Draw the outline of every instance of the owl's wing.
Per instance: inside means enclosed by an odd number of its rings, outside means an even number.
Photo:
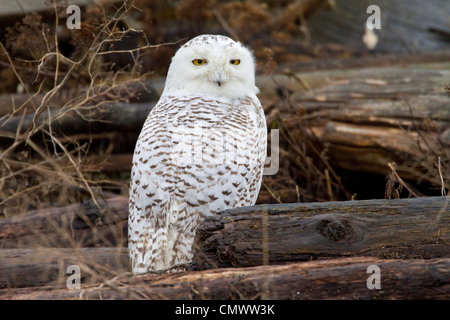
[[[261,185],[263,168],[266,155],[267,129],[263,110],[258,99],[256,97],[242,100],[240,104],[231,106],[222,118],[204,132],[203,145],[203,157],[205,161],[199,168],[197,173],[203,182],[197,185],[195,189],[190,190],[189,198],[197,198],[199,203],[203,205],[203,214],[209,215],[225,209],[243,206],[254,205],[257,199]]]

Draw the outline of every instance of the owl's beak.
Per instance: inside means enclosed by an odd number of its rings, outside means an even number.
[[[217,84],[220,88],[221,86],[225,81],[225,78],[224,73],[220,70],[219,70],[215,72],[214,77],[214,82],[217,83]]]

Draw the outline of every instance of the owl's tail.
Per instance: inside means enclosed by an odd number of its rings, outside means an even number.
[[[164,219],[159,219],[157,224],[156,221],[140,221],[138,225],[133,225],[129,220],[129,252],[131,261],[132,271],[135,275],[145,274],[151,272],[167,270],[175,266],[187,263],[192,259],[192,246],[195,236],[196,226],[192,228],[186,215],[186,209],[181,209],[180,203],[174,201],[170,201],[165,211]],[[152,215],[151,219],[156,219],[156,216]],[[142,230],[137,233],[136,230]]]
[[[164,229],[156,229],[151,227],[146,229],[145,232],[141,232],[138,236],[136,233],[134,237],[129,237],[128,245],[132,271],[136,275],[140,275],[148,273],[151,271],[158,271],[164,269],[164,262],[159,248],[164,248],[167,236],[164,233]]]

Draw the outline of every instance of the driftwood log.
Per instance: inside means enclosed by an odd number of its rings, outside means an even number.
[[[247,268],[209,270],[160,275],[149,275],[137,278],[130,277],[126,275],[120,276],[96,286],[84,286],[80,289],[55,288],[47,287],[43,291],[32,288],[12,288],[0,290],[0,299],[284,299],[443,299],[448,299],[450,295],[450,280],[448,276],[450,269],[450,259],[414,260],[381,260],[363,257],[297,263],[281,266],[262,266]],[[380,267],[380,289],[368,289],[367,282],[372,274],[368,271],[370,266]]]
[[[194,260],[191,269],[207,269],[221,267],[246,267],[264,264],[281,264],[314,259],[334,258],[354,256],[370,256],[378,258],[427,259],[449,257],[449,217],[450,205],[447,197],[428,197],[410,199],[357,201],[272,205],[263,205],[227,210],[216,216],[207,218],[198,229]],[[126,197],[115,197],[100,203],[101,210],[92,202],[60,208],[53,208],[34,212],[0,221],[0,243],[2,248],[35,248],[40,250],[44,248],[79,247],[85,246],[105,247],[126,246],[128,201]],[[17,268],[21,268],[22,264],[18,263]]]
[[[321,10],[308,19],[308,28],[311,38],[320,43],[338,43],[344,45],[348,48],[357,49],[364,52],[365,47],[362,40],[365,23],[373,12],[366,14],[367,9],[374,4],[380,7],[381,29],[374,31],[380,41],[373,51],[382,53],[391,52],[419,52],[435,50],[448,46],[448,26],[445,12],[450,11],[450,3],[445,0],[428,0],[426,7],[421,1],[413,1],[401,0],[393,2],[389,0],[379,0],[375,2],[370,0],[335,0],[333,10]]]
[[[143,103],[118,103],[101,106],[93,114],[92,110],[82,111],[74,109],[64,112],[57,110],[52,110],[50,113],[51,123],[47,112],[45,112],[35,119],[35,114],[28,114],[20,116],[16,116],[0,121],[0,136],[8,137],[7,133],[14,133],[18,131],[23,133],[32,126],[34,120],[37,127],[43,125],[44,129],[48,130],[50,121],[52,128],[55,132],[67,134],[94,133],[108,131],[140,131],[143,123],[155,103],[153,102],[147,102]]]
[[[447,197],[430,197],[409,199],[332,202],[276,205],[261,205],[224,211],[220,215],[206,218],[199,228],[197,234],[198,243],[194,260],[197,268],[228,267],[243,267],[261,265],[265,261],[270,264],[278,264],[315,259],[365,255],[381,258],[424,258],[449,257],[450,205]]]

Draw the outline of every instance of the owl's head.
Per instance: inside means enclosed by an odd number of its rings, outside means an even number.
[[[164,92],[163,94],[175,94],[179,95],[190,94],[210,95],[216,97],[221,97],[231,99],[237,99],[256,94],[259,90],[255,85],[255,81],[254,60],[251,52],[240,43],[233,40],[225,36],[217,35],[201,35],[194,38],[181,47],[173,57],[167,76]]]

